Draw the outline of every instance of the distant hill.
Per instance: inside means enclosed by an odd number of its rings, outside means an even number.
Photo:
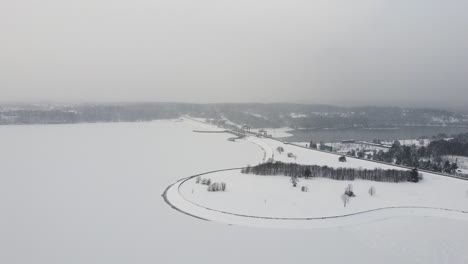
[[[197,117],[216,119],[226,119],[238,124],[246,124],[253,127],[269,127],[274,128],[281,127],[304,128],[335,128],[358,127],[381,128],[406,125],[468,126],[468,115],[450,111],[434,109],[417,109],[394,107],[343,107],[327,105],[317,105],[282,103],[274,103],[262,104],[258,103],[220,104],[163,103],[112,103],[110,104],[81,104],[65,105],[61,104],[33,105],[6,105],[0,106],[0,125],[11,124],[57,124],[103,122],[133,122],[175,118],[185,115]]]

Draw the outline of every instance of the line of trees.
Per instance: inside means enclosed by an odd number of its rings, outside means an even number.
[[[226,189],[226,183],[222,182],[216,182],[212,183],[211,180],[212,179],[206,178],[197,177],[195,181],[198,184],[207,185],[207,191],[214,192],[223,191],[223,193]]]
[[[322,177],[337,180],[353,180],[358,179],[385,182],[404,182],[408,181],[413,182],[417,182],[423,178],[417,169],[410,170],[382,169],[378,168],[374,169],[354,168],[335,168],[326,166],[310,165],[302,165],[294,163],[272,162],[268,162],[259,165],[242,169],[242,173],[260,175],[281,175],[300,178]]]

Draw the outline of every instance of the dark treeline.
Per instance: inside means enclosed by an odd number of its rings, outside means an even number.
[[[145,121],[159,119],[176,118],[182,115],[190,115],[196,117],[219,119],[224,117],[238,124],[246,124],[254,128],[269,127],[286,127],[311,129],[330,128],[371,127],[391,127],[400,124],[438,125],[445,124],[450,120],[462,120],[457,123],[449,123],[453,125],[459,125],[468,124],[461,113],[450,112],[442,110],[420,109],[409,109],[394,107],[341,107],[325,105],[292,104],[284,103],[254,104],[204,104],[182,103],[143,102],[141,103],[111,103],[79,104],[9,105],[0,105],[0,124],[72,123],[89,122],[115,122],[124,121],[128,122]]]
[[[207,105],[188,104],[180,103],[114,103],[112,104],[104,104],[50,105],[13,105],[0,107],[0,125],[7,124],[63,124],[84,123],[107,122],[131,122],[148,121],[162,119],[173,119],[185,115],[190,115],[200,117],[211,117],[216,115],[211,106]]]
[[[427,156],[428,155],[436,156],[451,155],[468,156],[468,133],[464,133],[462,134],[456,135],[451,139],[448,140],[442,139],[431,141],[427,148],[422,148],[421,152]]]
[[[353,180],[358,179],[385,182],[404,182],[408,181],[413,182],[418,182],[421,178],[421,176],[416,169],[410,170],[401,170],[391,169],[385,170],[377,168],[375,169],[351,168],[335,168],[326,166],[310,165],[303,165],[292,163],[272,162],[268,162],[251,167],[247,167],[242,170],[242,173],[260,175],[280,175],[303,178],[316,177],[320,177],[338,180]]]

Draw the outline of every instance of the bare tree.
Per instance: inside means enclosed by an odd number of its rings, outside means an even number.
[[[354,197],[355,195],[353,191],[353,187],[352,184],[348,184],[348,185],[345,189],[345,190],[344,194],[348,196],[349,197]]]
[[[298,181],[299,183],[299,179],[296,175],[292,175],[290,180],[293,186],[293,187],[297,187]]]
[[[304,177],[307,179],[311,177],[312,176],[312,172],[310,168],[308,167],[307,167],[304,172]]]
[[[343,193],[341,196],[341,199],[343,202],[345,208],[346,206],[349,202],[349,196]]]
[[[371,186],[368,191],[369,195],[374,196],[376,192],[376,190],[374,186]]]

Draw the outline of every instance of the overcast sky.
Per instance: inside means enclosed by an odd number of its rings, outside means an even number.
[[[153,0],[32,0],[0,1],[0,102],[59,101],[75,102],[92,101],[176,101],[199,102],[270,102],[275,101],[338,104],[359,104],[464,106],[468,101],[468,1],[402,0],[309,0],[305,1],[287,0],[169,0],[165,1]]]

